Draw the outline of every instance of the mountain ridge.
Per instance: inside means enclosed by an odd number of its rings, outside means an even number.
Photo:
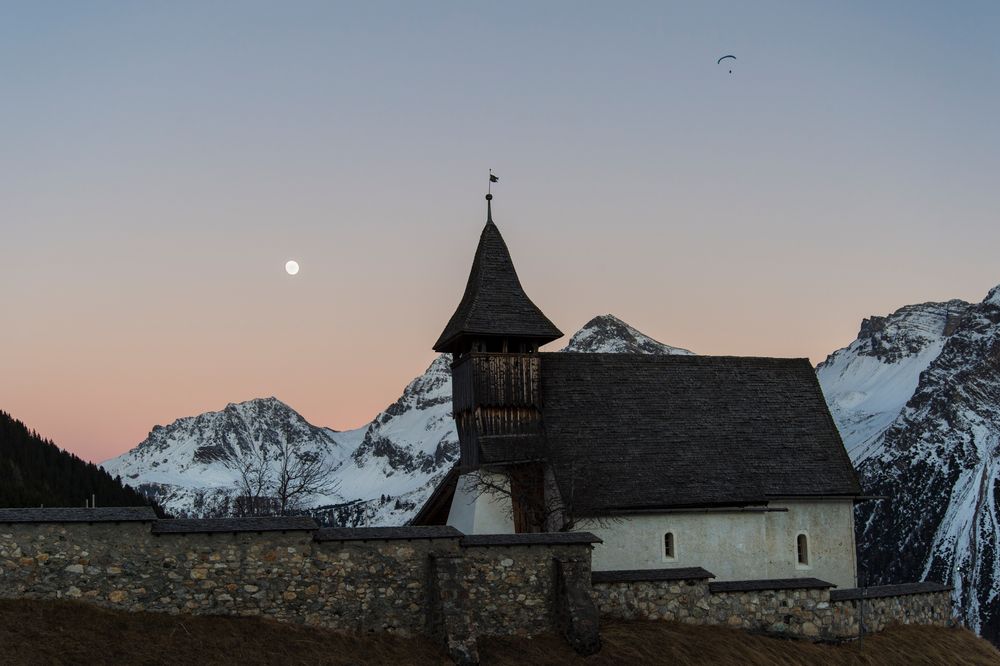
[[[336,492],[311,499],[310,511],[325,524],[352,526],[402,523],[408,520],[458,458],[458,439],[451,413],[451,357],[443,353],[434,359],[425,372],[408,383],[401,395],[364,426],[343,432],[312,425],[289,406],[274,396],[227,404],[222,410],[179,418],[165,426],[154,426],[145,440],[129,451],[102,463],[105,468],[122,476],[177,515],[194,517],[215,515],[225,510],[233,488],[234,472],[224,466],[223,461],[261,453],[261,448],[282,440],[282,432],[268,432],[265,424],[287,423],[285,435],[294,437],[297,449],[322,453],[336,480]],[[627,350],[637,353],[691,354],[686,350],[660,343],[612,315],[596,316],[573,335],[562,351],[593,353]]]
[[[856,510],[860,563],[870,584],[929,579],[953,585],[956,604],[968,625],[995,642],[1000,641],[1000,566],[995,549],[1000,533],[997,487],[1000,483],[1000,289],[997,285],[979,304],[956,300],[905,306],[886,316],[865,319],[854,343],[830,355],[816,370],[827,400],[866,492],[889,499],[862,503]]]

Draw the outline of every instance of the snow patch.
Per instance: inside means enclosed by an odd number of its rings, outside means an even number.
[[[1000,307],[1000,285],[997,285],[988,293],[986,297],[983,301],[983,304],[991,305]]]

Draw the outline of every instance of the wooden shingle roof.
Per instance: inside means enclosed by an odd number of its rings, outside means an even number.
[[[603,543],[602,539],[589,532],[542,532],[538,533],[473,534],[464,536],[459,543],[464,547],[499,547],[525,545],[555,545]]]
[[[685,567],[683,568],[647,569],[639,570],[619,570],[593,571],[591,577],[591,583],[653,582],[658,581],[697,580],[705,580],[716,576],[701,567]]]
[[[209,519],[170,519],[160,520],[155,523],[152,530],[152,534],[181,534],[239,532],[314,531],[319,529],[318,525],[311,517],[303,516],[279,517],[253,517]]]
[[[507,247],[497,227],[490,218],[483,230],[464,294],[456,310],[434,346],[436,352],[452,352],[456,342],[464,335],[481,335],[530,338],[542,344],[560,338],[563,334],[528,297],[521,286]]]
[[[93,508],[71,507],[31,508],[0,508],[0,523],[83,523],[106,522],[151,522],[157,520],[157,515],[151,507],[145,506],[136,507],[101,507]]]
[[[943,593],[952,591],[954,587],[934,582],[925,581],[921,582],[885,585],[862,588],[852,588],[840,590],[832,590],[830,594],[830,601],[842,601],[877,598],[894,597],[917,594],[938,593]]]
[[[433,525],[429,526],[374,527],[360,528],[322,528],[314,535],[314,540],[319,542],[336,541],[368,541],[430,539],[458,539],[464,536],[462,532],[453,527],[445,525]]]
[[[775,497],[858,496],[861,492],[857,477],[826,405],[814,371],[807,359],[787,359],[665,355],[560,353],[540,354],[546,457],[552,466],[563,497],[578,516],[624,513],[679,507],[740,506],[762,504]]]
[[[709,589],[712,594],[727,592],[747,592],[771,590],[810,589],[820,589],[837,587],[833,584],[819,579],[808,577],[810,578],[762,579],[735,581],[726,581],[709,583]]]

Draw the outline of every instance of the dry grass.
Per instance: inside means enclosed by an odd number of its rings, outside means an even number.
[[[0,663],[5,666],[76,665],[150,666],[164,664],[244,664],[248,666],[288,664],[384,664],[388,666],[410,664],[450,664],[435,644],[429,640],[401,638],[389,635],[369,636],[352,636],[255,618],[177,615],[112,611],[81,603],[22,600],[0,600]]]
[[[112,611],[77,603],[0,599],[0,663],[5,665],[78,664],[99,665],[208,664],[362,664],[397,665],[450,663],[434,643],[422,638],[405,639],[386,635],[352,636],[254,618],[200,617]],[[719,627],[695,627],[671,623],[632,622],[607,624],[602,630],[604,646],[600,654],[584,659],[576,656],[559,637],[484,639],[479,642],[483,664],[500,666],[638,664],[785,665],[1000,664],[1000,654],[988,643],[965,630],[928,627],[897,627],[862,641],[837,646],[771,638]]]
[[[600,654],[581,660],[557,637],[543,637],[527,641],[520,639],[496,639],[479,642],[483,664],[502,666],[581,664],[589,666],[619,664],[724,665],[730,664],[770,666],[785,665],[831,666],[836,665],[876,665],[880,666],[930,664],[1000,664],[1000,653],[986,641],[966,630],[921,626],[898,626],[859,641],[836,645],[818,644],[797,640],[784,640],[721,627],[701,627],[665,622],[606,623],[602,628],[603,647]]]

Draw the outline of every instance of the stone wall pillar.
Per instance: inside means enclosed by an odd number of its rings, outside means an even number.
[[[577,653],[584,655],[594,654],[600,650],[601,644],[599,633],[599,614],[591,595],[591,577],[589,558],[573,557],[556,557],[556,566],[556,617],[557,625],[567,641]]]
[[[427,615],[428,633],[442,641],[450,657],[459,665],[472,665],[480,663],[475,633],[472,623],[469,606],[469,591],[464,582],[462,570],[463,559],[462,555],[439,555],[431,554],[430,558],[429,577],[429,606]]]

